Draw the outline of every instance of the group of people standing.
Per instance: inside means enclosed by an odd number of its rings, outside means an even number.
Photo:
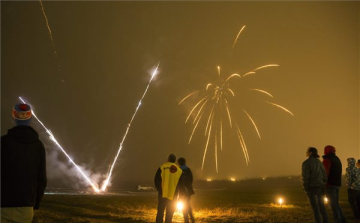
[[[165,223],[171,223],[172,221],[173,215],[176,209],[176,202],[180,201],[184,204],[183,209],[184,223],[195,222],[190,202],[191,197],[194,193],[193,186],[193,176],[190,168],[186,164],[186,160],[183,158],[179,158],[177,161],[178,165],[175,164],[176,158],[175,154],[170,154],[167,161],[158,169],[156,173],[154,178],[155,186],[158,192],[158,206],[157,210],[156,223],[163,223],[164,219],[164,211],[166,212],[165,217]]]
[[[307,196],[314,215],[315,223],[327,223],[329,222],[325,204],[325,198],[327,198],[329,202],[333,215],[334,223],[346,223],[346,219],[342,210],[339,204],[339,191],[341,186],[342,172],[342,164],[336,153],[335,147],[329,145],[324,148],[323,163],[319,159],[318,150],[313,147],[309,147],[306,152],[308,159],[303,162],[302,167],[302,178],[303,188]],[[353,212],[356,220],[360,222],[360,160],[356,162],[355,158],[347,158],[348,166],[346,169],[346,181],[348,192],[348,201]]]

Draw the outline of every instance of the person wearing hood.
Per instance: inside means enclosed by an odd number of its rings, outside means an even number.
[[[189,223],[189,216],[191,220],[191,223],[195,223],[195,219],[193,213],[190,200],[191,200],[191,196],[195,193],[193,189],[193,175],[191,169],[186,165],[186,161],[185,158],[179,158],[178,161],[177,161],[179,165],[183,172],[180,178],[178,185],[178,190],[180,199],[184,202],[183,214],[184,218],[184,223]]]
[[[319,157],[317,149],[313,147],[309,147],[306,152],[307,159],[303,162],[302,167],[302,178],[303,188],[306,193],[314,215],[315,223],[328,223],[328,217],[325,206],[324,201],[325,194],[324,191],[324,186],[326,185],[327,179],[325,168],[319,159]]]
[[[360,172],[359,168],[355,166],[356,161],[355,158],[347,158],[348,166],[346,169],[346,180],[348,195],[348,201],[356,219],[360,221],[360,213],[358,207],[357,201],[359,200],[360,196]]]
[[[329,200],[335,223],[346,223],[346,219],[340,206],[339,201],[339,191],[341,186],[342,166],[340,159],[336,156],[335,151],[336,153],[335,147],[331,146],[332,145],[327,145],[324,149],[323,163],[327,174],[328,179],[326,187],[326,193]]]
[[[157,210],[156,223],[163,223],[164,219],[164,212],[166,209],[165,223],[171,223],[172,221],[173,215],[175,211],[175,204],[176,200],[174,198],[176,193],[179,180],[182,173],[182,171],[175,163],[177,157],[173,154],[169,154],[168,161],[163,164],[156,172],[154,180],[155,186],[158,192],[158,205]]]
[[[16,126],[8,130],[7,134],[1,137],[1,223],[13,222],[22,223],[31,223],[34,215],[33,210],[39,209],[40,202],[45,190],[47,182],[46,169],[46,162],[45,149],[39,138],[38,134],[30,125],[32,114],[30,106],[26,104],[16,104],[12,111],[12,116],[16,124]]]

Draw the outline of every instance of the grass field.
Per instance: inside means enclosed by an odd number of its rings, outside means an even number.
[[[195,183],[195,188],[200,188],[192,198],[192,204],[197,222],[201,223],[248,222],[269,222],[308,223],[313,222],[311,210],[298,178],[289,180],[286,178],[279,179],[275,178],[264,181],[260,179],[234,182],[219,181],[217,182],[199,182]],[[157,199],[157,192],[139,192],[135,191],[123,191],[119,193],[113,193],[102,195],[78,194],[65,194],[61,195],[57,194],[46,194],[43,199],[40,210],[35,213],[34,223],[61,223],[68,222],[83,223],[88,222],[93,223],[97,222],[102,223],[114,222],[133,223],[155,222]],[[340,203],[349,223],[355,222],[347,200],[346,188],[343,186],[340,194]],[[173,222],[183,222],[182,214],[176,212],[174,216]],[[281,208],[277,203],[277,199],[281,196],[284,200],[284,204]],[[332,213],[328,206],[328,214],[331,223],[332,221]]]

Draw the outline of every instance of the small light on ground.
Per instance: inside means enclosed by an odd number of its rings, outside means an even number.
[[[210,182],[213,180],[211,178],[206,178],[208,179],[205,181]]]
[[[281,207],[284,202],[283,198],[279,198],[278,201],[278,202]]]
[[[183,208],[184,204],[183,206],[183,202],[179,201],[177,203],[177,210],[180,212],[182,212]]]
[[[230,178],[230,181],[235,182],[237,180],[234,178]]]
[[[324,202],[327,203],[328,203],[328,198],[326,197],[324,197]]]

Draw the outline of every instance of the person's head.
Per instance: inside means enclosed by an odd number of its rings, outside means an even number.
[[[349,167],[355,167],[356,160],[354,159],[356,158],[348,158],[347,161]]]
[[[314,156],[312,157],[319,158],[318,151],[317,149],[313,147],[309,147],[306,152],[307,157]]]
[[[356,167],[360,168],[360,159],[358,159],[356,163]]]
[[[336,152],[335,147],[334,147],[331,145],[327,145],[326,147],[325,145],[324,152],[325,156],[326,155],[330,153],[335,153]]]
[[[186,163],[186,162],[185,158],[182,158],[182,157],[177,160],[177,161],[180,166],[187,164]]]
[[[174,154],[170,154],[168,158],[168,162],[170,162],[175,163],[176,159],[176,156]]]
[[[29,125],[31,121],[32,115],[31,108],[28,104],[24,104],[20,103],[22,104],[17,104],[13,107],[12,112],[12,117],[16,124],[17,125]]]

